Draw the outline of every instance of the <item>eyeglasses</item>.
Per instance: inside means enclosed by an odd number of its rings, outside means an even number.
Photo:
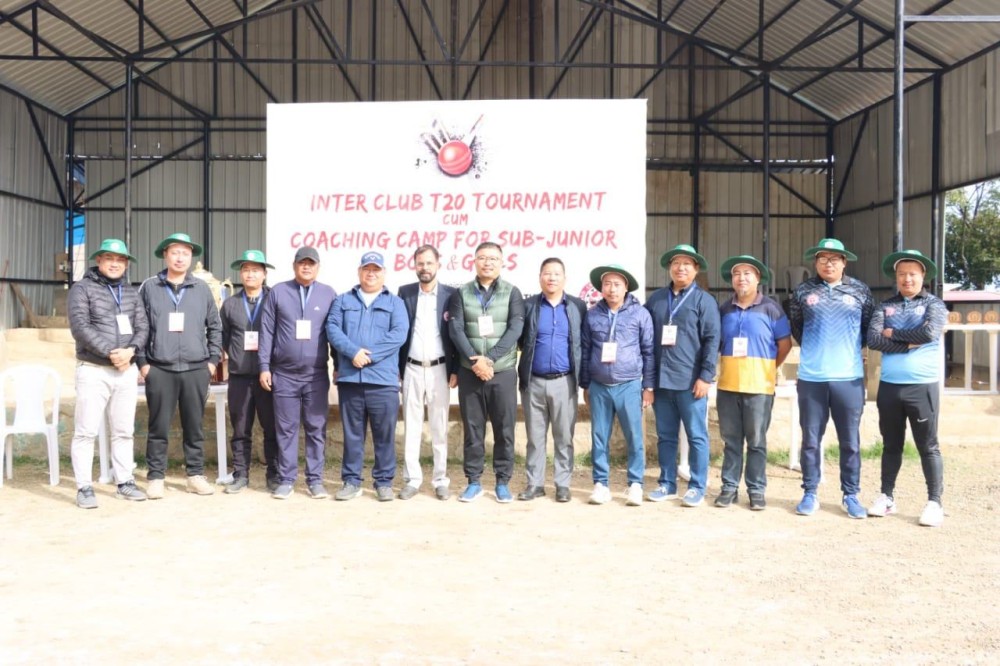
[[[826,256],[816,256],[816,261],[821,264],[832,265],[838,264],[842,262],[843,258],[839,255],[828,255]]]
[[[503,260],[501,257],[480,255],[476,257],[476,261],[483,263],[487,263],[494,264],[499,263]]]

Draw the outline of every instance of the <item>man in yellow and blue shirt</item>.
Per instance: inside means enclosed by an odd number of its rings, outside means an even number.
[[[722,469],[722,491],[715,501],[716,507],[727,507],[737,501],[739,484],[743,469],[743,448],[746,441],[746,484],[751,510],[763,510],[766,506],[766,435],[770,422],[774,396],[777,370],[791,349],[791,330],[789,322],[778,303],[758,291],[758,285],[770,283],[771,275],[767,267],[752,255],[741,255],[727,259],[721,266],[722,279],[733,284],[734,297],[720,306],[721,332],[721,357],[717,399],[720,430],[725,445]]]

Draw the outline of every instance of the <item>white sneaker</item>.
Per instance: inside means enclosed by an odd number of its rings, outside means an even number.
[[[872,505],[868,508],[868,516],[882,517],[895,514],[897,511],[893,498],[890,497],[883,493],[878,496]]]
[[[928,501],[919,519],[920,526],[938,527],[942,524],[944,516],[944,511],[942,505],[935,501]]]
[[[611,494],[609,488],[605,485],[598,482],[594,484],[594,489],[589,499],[589,503],[598,505],[608,503],[611,499]]]
[[[153,479],[148,481],[146,494],[148,499],[153,500],[163,499],[164,495],[164,479]]]
[[[638,483],[631,483],[626,493],[626,504],[629,506],[641,506],[643,499],[643,495],[642,486]]]

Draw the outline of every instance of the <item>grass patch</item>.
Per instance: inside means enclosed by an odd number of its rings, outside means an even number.
[[[876,461],[881,460],[883,449],[883,441],[879,439],[869,446],[862,446],[860,451],[861,459],[865,461]],[[789,466],[789,450],[770,451],[766,454],[768,463],[778,466]],[[914,443],[909,440],[904,441],[903,456],[903,461],[912,461],[919,460],[919,454]],[[840,453],[838,445],[831,445],[824,448],[824,462],[839,462]]]

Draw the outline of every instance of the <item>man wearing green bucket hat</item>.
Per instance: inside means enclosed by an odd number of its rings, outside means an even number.
[[[904,250],[887,255],[882,262],[882,273],[895,279],[897,294],[882,302],[873,314],[867,337],[869,348],[883,353],[877,401],[880,431],[883,439],[883,452],[881,462],[881,492],[868,511],[869,515],[881,517],[895,513],[894,487],[901,466],[907,420],[920,457],[927,488],[928,500],[919,519],[919,525],[934,527],[942,525],[944,514],[941,501],[943,486],[943,469],[937,436],[939,405],[939,389],[942,371],[941,340],[944,325],[947,321],[947,310],[944,302],[924,289],[924,281],[933,279],[937,273],[936,265],[917,250]]]
[[[274,268],[261,250],[252,249],[246,251],[236,260],[231,263],[231,268],[239,271],[243,289],[225,300],[220,310],[224,354],[228,360],[229,373],[227,397],[232,428],[233,481],[225,489],[226,494],[236,494],[248,486],[253,440],[253,425],[255,418],[259,421],[263,434],[267,486],[272,492],[277,486],[277,448],[272,395],[260,385],[258,351],[261,326],[261,309],[271,289],[265,284],[268,268]]]
[[[149,419],[146,454],[148,467],[147,493],[150,499],[163,499],[168,453],[168,435],[175,410],[180,414],[188,492],[207,496],[214,492],[204,473],[204,434],[202,425],[209,381],[222,357],[222,339],[221,322],[215,300],[207,284],[189,273],[193,259],[204,252],[186,233],[174,233],[162,241],[154,251],[155,256],[163,258],[166,268],[143,282],[140,291],[150,325],[150,336],[145,349],[139,350],[137,363],[145,380]]]
[[[71,332],[76,344],[77,369],[75,378],[76,400],[71,456],[77,488],[77,506],[87,509],[98,507],[92,484],[94,440],[104,419],[108,420],[113,470],[117,486],[116,498],[137,501],[146,500],[146,495],[134,484],[134,426],[139,372],[133,361],[136,351],[144,347],[148,336],[147,318],[137,291],[125,278],[129,262],[135,260],[121,240],[107,238],[89,258],[97,262],[70,290],[68,296],[68,315]]]
[[[861,352],[874,308],[874,301],[867,284],[843,274],[847,263],[858,259],[839,239],[825,238],[804,253],[805,260],[814,262],[816,274],[798,286],[790,299],[789,316],[793,336],[801,343],[797,388],[802,436],[801,460],[803,497],[795,510],[799,515],[810,516],[819,509],[817,490],[822,470],[821,443],[828,421],[832,415],[839,441],[842,506],[851,518],[864,519],[868,513],[859,501],[861,460],[859,428],[865,401],[864,372]]]
[[[698,270],[707,270],[708,262],[689,244],[680,244],[663,254],[659,263],[670,272],[671,283],[651,294],[645,306],[653,320],[656,388],[653,406],[656,419],[658,457],[660,470],[657,488],[648,494],[649,501],[660,502],[677,496],[677,455],[681,423],[684,428],[690,447],[690,481],[681,502],[684,507],[697,507],[703,502],[708,480],[709,442],[707,427],[708,391],[715,377],[720,335],[719,309],[716,299],[696,284]]]

